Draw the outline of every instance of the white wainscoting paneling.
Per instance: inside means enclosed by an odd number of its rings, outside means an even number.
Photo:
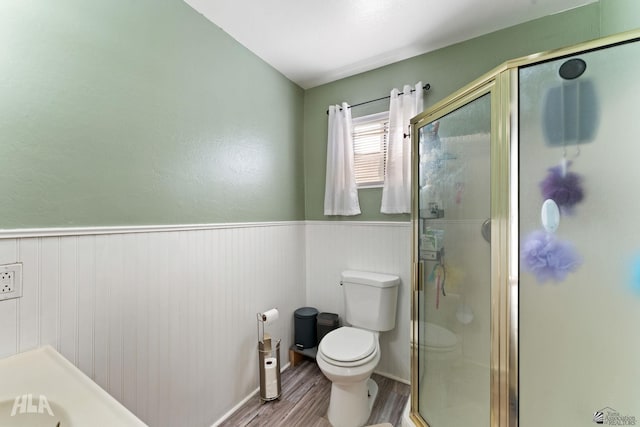
[[[410,223],[310,222],[236,224],[232,226],[161,230],[90,230],[64,235],[64,230],[38,237],[36,232],[0,239],[0,263],[23,262],[23,298],[0,302],[0,358],[49,343],[150,426],[209,426],[258,387],[255,313],[277,306],[282,315],[268,332],[282,339],[281,361],[285,364],[293,333],[293,310],[307,304],[343,316],[342,292],[338,284],[341,270],[356,269],[398,274],[401,278],[396,330],[381,334],[382,358],[377,371],[408,381],[409,377],[410,264],[411,230]]]
[[[345,270],[360,270],[395,274],[401,277],[401,284],[399,289],[396,328],[392,331],[381,333],[380,339],[381,351],[381,359],[376,371],[408,382],[410,377],[410,317],[411,265],[411,224],[407,222],[369,222],[307,221],[306,234],[306,269],[307,303],[322,312],[332,312],[344,317],[344,307],[342,290],[339,284],[341,272]]]
[[[293,337],[293,310],[305,305],[305,223],[291,222],[189,230],[164,231],[41,237],[20,237],[0,239],[0,264],[23,262],[23,298],[0,302],[0,358],[49,343],[150,426],[209,426],[258,386],[256,313],[277,306],[282,316],[267,332],[281,339],[281,364],[287,363],[287,351]]]

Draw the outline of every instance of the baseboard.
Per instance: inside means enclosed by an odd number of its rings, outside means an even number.
[[[217,427],[225,421],[234,413],[247,402],[256,395],[259,391],[259,386],[227,412],[221,417],[213,423],[211,427]],[[281,370],[281,373],[288,369],[291,363],[286,363]]]
[[[410,385],[410,381],[396,376],[385,372],[375,371],[373,372],[379,375],[393,380],[404,384]]]

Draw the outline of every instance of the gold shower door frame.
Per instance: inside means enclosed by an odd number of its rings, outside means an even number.
[[[449,96],[421,114],[412,119],[411,127],[413,155],[412,166],[413,183],[418,183],[419,155],[419,134],[418,129],[487,94],[491,93],[491,187],[491,290],[490,427],[518,427],[518,301],[519,270],[518,153],[518,72],[521,67],[634,41],[640,41],[640,30],[634,30],[568,47],[508,61]],[[418,410],[418,341],[419,307],[418,292],[422,287],[419,254],[419,201],[417,184],[412,187],[412,220],[411,365],[411,407],[410,418],[419,427],[443,427],[439,426],[429,426]]]

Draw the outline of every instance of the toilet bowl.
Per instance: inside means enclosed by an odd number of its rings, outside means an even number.
[[[459,346],[457,337],[453,332],[446,328],[436,324],[428,322],[423,322],[424,334],[424,349],[431,352],[440,353],[448,353],[455,352]]]
[[[364,425],[369,417],[374,402],[377,395],[378,386],[370,377],[378,363],[380,359],[378,333],[353,327],[341,327],[331,332],[324,337],[319,346],[317,356],[317,363],[322,372],[332,383],[329,411],[327,415],[330,422],[334,427],[352,427]]]
[[[422,338],[418,345],[420,356],[418,359],[418,372],[420,380],[423,381],[428,370],[431,377],[446,378],[453,364],[461,355],[461,344],[456,334],[444,327],[430,322],[420,322],[419,326],[420,330],[419,334]],[[429,368],[425,369],[428,363]]]

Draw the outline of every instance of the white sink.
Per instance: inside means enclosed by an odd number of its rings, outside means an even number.
[[[18,427],[22,426],[37,427],[100,426],[146,426],[138,418],[50,346],[45,346],[34,350],[22,353],[0,360],[0,427]]]

